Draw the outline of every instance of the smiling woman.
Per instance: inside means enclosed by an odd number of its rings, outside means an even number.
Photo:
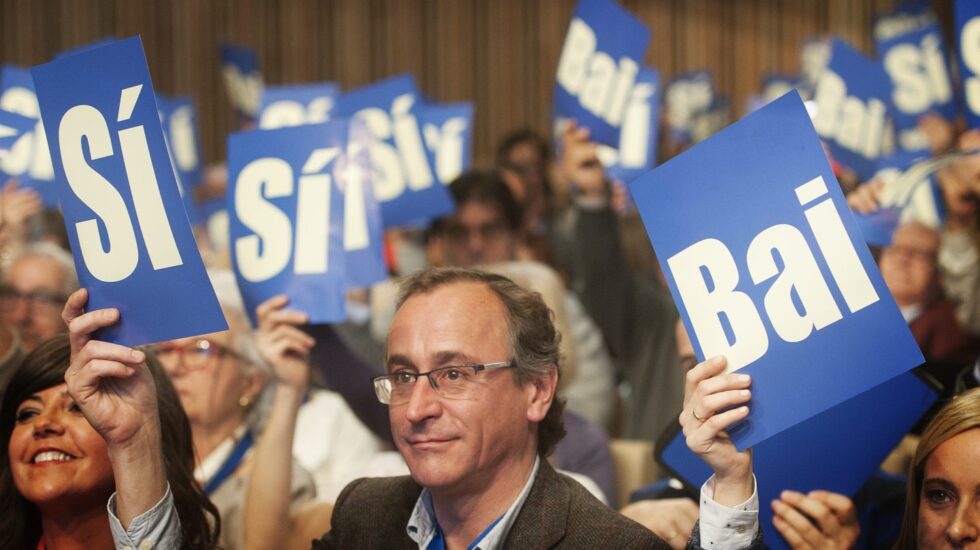
[[[81,547],[104,548],[114,546],[106,504],[124,472],[114,472],[108,443],[90,423],[69,391],[64,379],[71,360],[69,337],[63,334],[46,341],[28,355],[13,374],[0,407],[0,495],[0,537],[5,548],[53,548],[69,541]],[[146,366],[156,390],[156,405],[159,409],[161,446],[166,449],[163,466],[177,512],[185,548],[204,548],[213,546],[216,510],[192,481],[193,455],[188,421],[181,408],[179,399],[163,370],[155,360],[148,356]]]

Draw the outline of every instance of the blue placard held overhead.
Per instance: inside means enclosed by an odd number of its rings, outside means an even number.
[[[928,1],[915,0],[917,1],[900,1],[898,6],[890,12],[876,16],[873,25],[873,34],[876,42],[887,41],[937,21]]]
[[[8,153],[22,136],[34,130],[38,121],[36,118],[29,117],[5,110],[0,110],[0,149],[4,154]]]
[[[951,122],[957,114],[950,69],[946,59],[944,40],[939,25],[932,23],[877,44],[882,64],[894,84],[892,96],[894,107],[893,117],[898,147],[907,150],[914,150],[929,147],[928,136],[917,127],[920,117],[932,111]]]
[[[434,157],[436,176],[444,185],[448,185],[470,167],[472,146],[474,108],[471,103],[441,104],[425,104],[417,109],[417,115],[422,128],[427,147]]]
[[[346,287],[351,289],[366,288],[387,278],[388,274],[383,257],[383,227],[380,206],[374,196],[370,150],[372,139],[363,121],[351,121],[343,178],[339,181],[344,185],[344,237]]]
[[[960,73],[963,90],[964,112],[968,128],[980,128],[980,3],[970,0],[956,0],[954,8],[955,29]]]
[[[871,60],[839,39],[833,39],[828,65],[818,79],[814,96],[816,111],[813,124],[818,134],[825,142],[834,159],[857,173],[860,179],[867,180],[873,173],[878,159],[891,153],[894,143],[887,121],[891,108],[892,82],[879,63]]]
[[[10,150],[0,161],[0,170],[5,176],[18,179],[22,187],[32,188],[38,193],[46,207],[57,208],[58,194],[45,129],[40,119],[40,112],[33,79],[29,70],[7,65],[0,72],[0,109],[15,113],[35,119],[35,128],[30,132],[25,133],[12,145]]]
[[[570,24],[558,63],[555,91],[554,116],[560,119],[574,119],[579,125],[590,128],[592,140],[611,146],[618,145],[628,101],[651,39],[650,29],[612,0],[580,0]]]
[[[263,76],[259,68],[258,55],[254,50],[233,44],[225,43],[220,48],[222,63],[222,74],[233,108],[239,113],[250,119],[255,119],[258,113],[264,86]]]
[[[598,154],[610,177],[627,183],[652,169],[656,165],[659,125],[660,101],[660,76],[656,69],[643,67],[639,72],[627,105],[625,119],[616,148],[598,145]]]
[[[927,175],[910,186],[895,186],[901,174],[919,162],[928,161],[932,154],[927,150],[899,152],[879,160],[878,169],[872,179],[881,181],[883,185],[878,201],[880,209],[867,214],[854,212],[855,220],[867,243],[877,246],[886,246],[891,244],[894,232],[900,224],[914,221],[939,230],[944,218],[941,192],[932,177]]]
[[[751,446],[923,362],[922,356],[855,225],[798,93],[791,92],[633,182],[630,189],[699,358],[726,355],[730,369],[740,369],[753,376],[753,398],[748,419],[731,434],[739,449]]]
[[[296,126],[272,130],[256,130],[230,135],[228,147],[229,180],[228,203],[231,259],[247,310],[254,326],[256,306],[273,296],[285,293],[290,299],[290,308],[306,312],[312,324],[343,321],[345,317],[344,195],[339,180],[343,176],[342,161],[347,146],[349,122],[345,120],[336,120],[325,124]]]
[[[675,76],[666,87],[664,99],[666,107],[667,124],[671,139],[683,142],[691,141],[691,128],[694,115],[709,108],[714,101],[715,97],[712,78],[708,71],[694,71]]]
[[[448,214],[454,210],[454,203],[448,191],[438,180],[433,152],[426,147],[421,125],[416,115],[421,99],[413,78],[409,75],[402,75],[348,92],[341,97],[337,107],[337,115],[362,120],[366,125],[373,139],[370,152],[373,166],[372,178],[376,198],[381,205],[385,228],[423,223],[431,219]]]
[[[169,99],[158,95],[157,100],[160,111],[162,125],[173,165],[177,174],[181,194],[189,220],[195,226],[204,223],[203,212],[194,197],[194,191],[201,183],[203,175],[202,154],[196,112],[193,101],[188,97]]]
[[[258,118],[258,126],[262,129],[273,129],[297,125],[322,123],[328,120],[340,94],[339,88],[335,83],[325,82],[324,83],[280,86],[268,86],[263,90]]]
[[[98,338],[131,346],[224,330],[227,326],[208,278],[184,212],[161,127],[155,97],[140,39],[135,37],[72,55],[32,69],[57,178],[68,183],[59,187],[61,204],[80,282],[89,292],[88,310],[115,306],[121,313],[121,322],[100,332]]]

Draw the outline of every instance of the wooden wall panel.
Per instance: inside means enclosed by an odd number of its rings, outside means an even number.
[[[556,63],[575,0],[0,0],[0,61],[25,66],[48,61],[56,52],[109,36],[142,35],[155,85],[162,93],[193,96],[198,104],[206,159],[217,162],[225,156],[225,136],[232,128],[233,118],[219,73],[218,43],[229,40],[257,49],[268,84],[335,81],[348,89],[403,72],[413,72],[427,97],[440,101],[474,100],[476,107],[475,157],[480,164],[491,162],[495,143],[509,131],[526,125],[547,133]],[[705,68],[713,71],[720,92],[729,96],[738,115],[767,72],[796,72],[799,68],[799,46],[808,36],[838,34],[870,55],[873,45],[870,29],[874,15],[890,8],[897,0],[620,0],[625,8],[652,27],[654,37],[646,61],[660,70],[664,81],[683,71]],[[948,28],[949,0],[934,0],[937,13]]]

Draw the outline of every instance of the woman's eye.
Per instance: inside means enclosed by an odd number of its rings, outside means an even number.
[[[17,423],[22,423],[27,421],[37,415],[37,411],[33,409],[22,409],[17,412],[15,419]]]
[[[937,504],[944,504],[953,500],[952,496],[947,492],[943,490],[937,489],[933,489],[931,490],[927,490],[926,495],[927,499],[931,502]]]

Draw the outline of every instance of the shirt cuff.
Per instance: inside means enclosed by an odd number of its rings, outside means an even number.
[[[753,493],[746,501],[733,507],[724,506],[713,500],[715,477],[713,474],[701,488],[699,528],[701,544],[706,550],[735,550],[749,547],[759,530],[759,500],[756,482],[753,474]]]
[[[168,483],[165,495],[150,509],[133,519],[128,529],[124,529],[116,514],[115,498],[116,492],[111,495],[107,504],[110,526],[116,549],[129,550],[141,550],[179,548],[182,536],[178,514],[173,500],[173,496]]]

